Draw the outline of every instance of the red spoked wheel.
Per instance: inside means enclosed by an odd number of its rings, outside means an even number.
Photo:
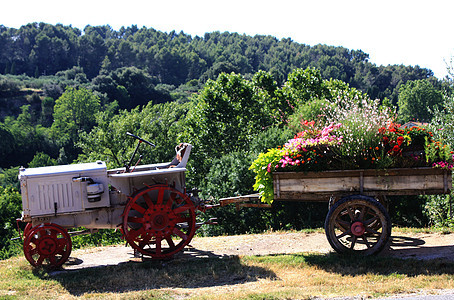
[[[140,190],[131,197],[126,206],[123,215],[123,219],[122,230],[126,240],[132,247],[144,255],[150,256],[154,259],[164,259],[169,258],[180,251],[189,243],[195,234],[196,226],[195,206],[188,196],[171,187],[164,185],[156,185]]]
[[[35,267],[43,265],[55,268],[60,266],[68,259],[72,249],[72,244],[71,239],[67,231],[59,225],[51,223],[47,223],[43,224],[40,224],[28,230],[28,232],[25,237],[23,248],[26,259]]]

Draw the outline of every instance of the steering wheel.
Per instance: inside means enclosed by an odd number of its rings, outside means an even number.
[[[143,142],[153,147],[157,147],[154,144],[144,139],[133,134],[129,132],[126,132],[126,134],[130,136],[135,138],[141,142]]]

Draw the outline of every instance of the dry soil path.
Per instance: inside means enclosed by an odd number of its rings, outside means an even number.
[[[323,233],[286,232],[282,233],[250,234],[246,235],[211,237],[195,237],[183,253],[179,253],[176,258],[195,259],[202,257],[215,257],[235,255],[263,255],[307,252],[326,253],[333,251]],[[417,234],[404,234],[398,233],[392,237],[389,248],[384,250],[380,255],[404,258],[427,259],[434,259],[439,258],[454,261],[454,234],[423,233]],[[72,253],[68,262],[63,266],[66,271],[85,268],[119,264],[124,262],[141,260],[134,256],[134,252],[131,247],[119,246],[110,246],[77,250]]]

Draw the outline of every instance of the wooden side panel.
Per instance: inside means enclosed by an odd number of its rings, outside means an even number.
[[[275,200],[283,200],[326,201],[333,196],[339,196],[355,194],[360,194],[377,196],[382,195],[408,195],[431,194],[444,194],[450,192],[452,186],[451,171],[431,168],[416,168],[410,169],[370,170],[356,170],[313,172],[273,172]]]

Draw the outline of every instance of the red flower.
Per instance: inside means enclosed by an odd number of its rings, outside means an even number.
[[[400,147],[404,141],[404,137],[400,136],[397,138],[397,143]]]

